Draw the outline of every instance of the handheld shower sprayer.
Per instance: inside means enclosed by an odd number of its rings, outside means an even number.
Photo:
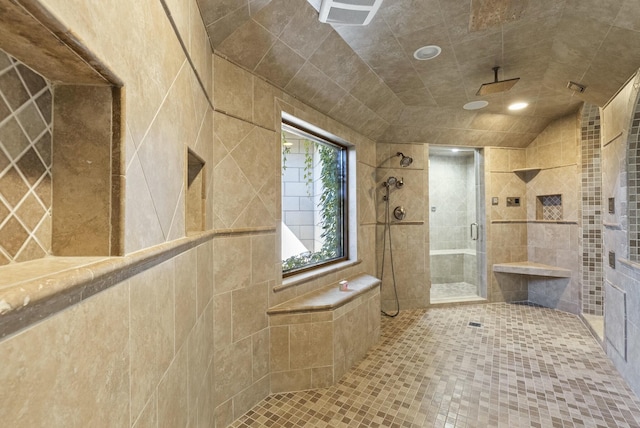
[[[398,179],[394,176],[390,176],[383,184],[384,187],[389,188],[394,185],[396,188],[400,188],[404,186],[404,183],[403,178]]]
[[[387,181],[383,183],[383,186],[388,188],[391,186],[397,185],[398,181],[396,177],[390,176],[387,180]]]
[[[408,167],[413,162],[413,158],[409,156],[405,156],[402,152],[397,152],[396,156],[401,157],[400,162],[401,167]]]

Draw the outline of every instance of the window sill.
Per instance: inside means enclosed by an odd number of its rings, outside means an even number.
[[[278,292],[312,280],[323,277],[329,274],[334,273],[359,264],[363,261],[359,259],[357,260],[350,260],[326,266],[306,272],[288,277],[282,281],[282,284],[273,287],[273,292]]]

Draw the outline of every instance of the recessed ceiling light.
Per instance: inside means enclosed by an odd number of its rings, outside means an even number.
[[[429,60],[434,58],[438,56],[441,52],[441,47],[434,45],[430,45],[428,46],[424,46],[416,50],[413,55],[415,59],[420,60]]]
[[[467,103],[463,106],[463,109],[468,110],[475,110],[480,109],[485,107],[489,104],[487,101],[483,100],[478,100],[480,101],[474,101]]]
[[[460,150],[456,148],[452,148],[451,151],[453,152],[457,152]]]
[[[527,107],[528,105],[528,103],[524,102],[517,102],[510,105],[509,105],[508,109],[512,111],[521,110]]]

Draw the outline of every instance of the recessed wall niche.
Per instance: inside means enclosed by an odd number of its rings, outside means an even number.
[[[561,221],[563,216],[562,203],[562,195],[543,195],[541,196],[537,196],[536,207],[536,220],[555,221]]]
[[[185,221],[187,232],[195,232],[204,230],[205,219],[204,212],[206,192],[205,189],[205,169],[204,171],[205,162],[196,154],[191,149],[187,149],[187,177],[186,210],[186,221]]]
[[[122,254],[122,211],[123,162],[121,150],[122,131],[120,109],[123,94],[121,81],[99,62],[96,56],[68,34],[62,24],[36,7],[3,2],[7,13],[13,18],[0,27],[0,266],[51,256],[109,256]]]

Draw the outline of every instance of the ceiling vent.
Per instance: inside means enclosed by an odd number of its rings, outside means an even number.
[[[583,93],[585,91],[586,87],[586,86],[583,85],[572,81],[569,81],[567,85],[567,87],[571,90],[579,93]]]
[[[323,0],[319,14],[319,18],[320,22],[332,24],[351,25],[368,25],[376,14],[383,0]]]

